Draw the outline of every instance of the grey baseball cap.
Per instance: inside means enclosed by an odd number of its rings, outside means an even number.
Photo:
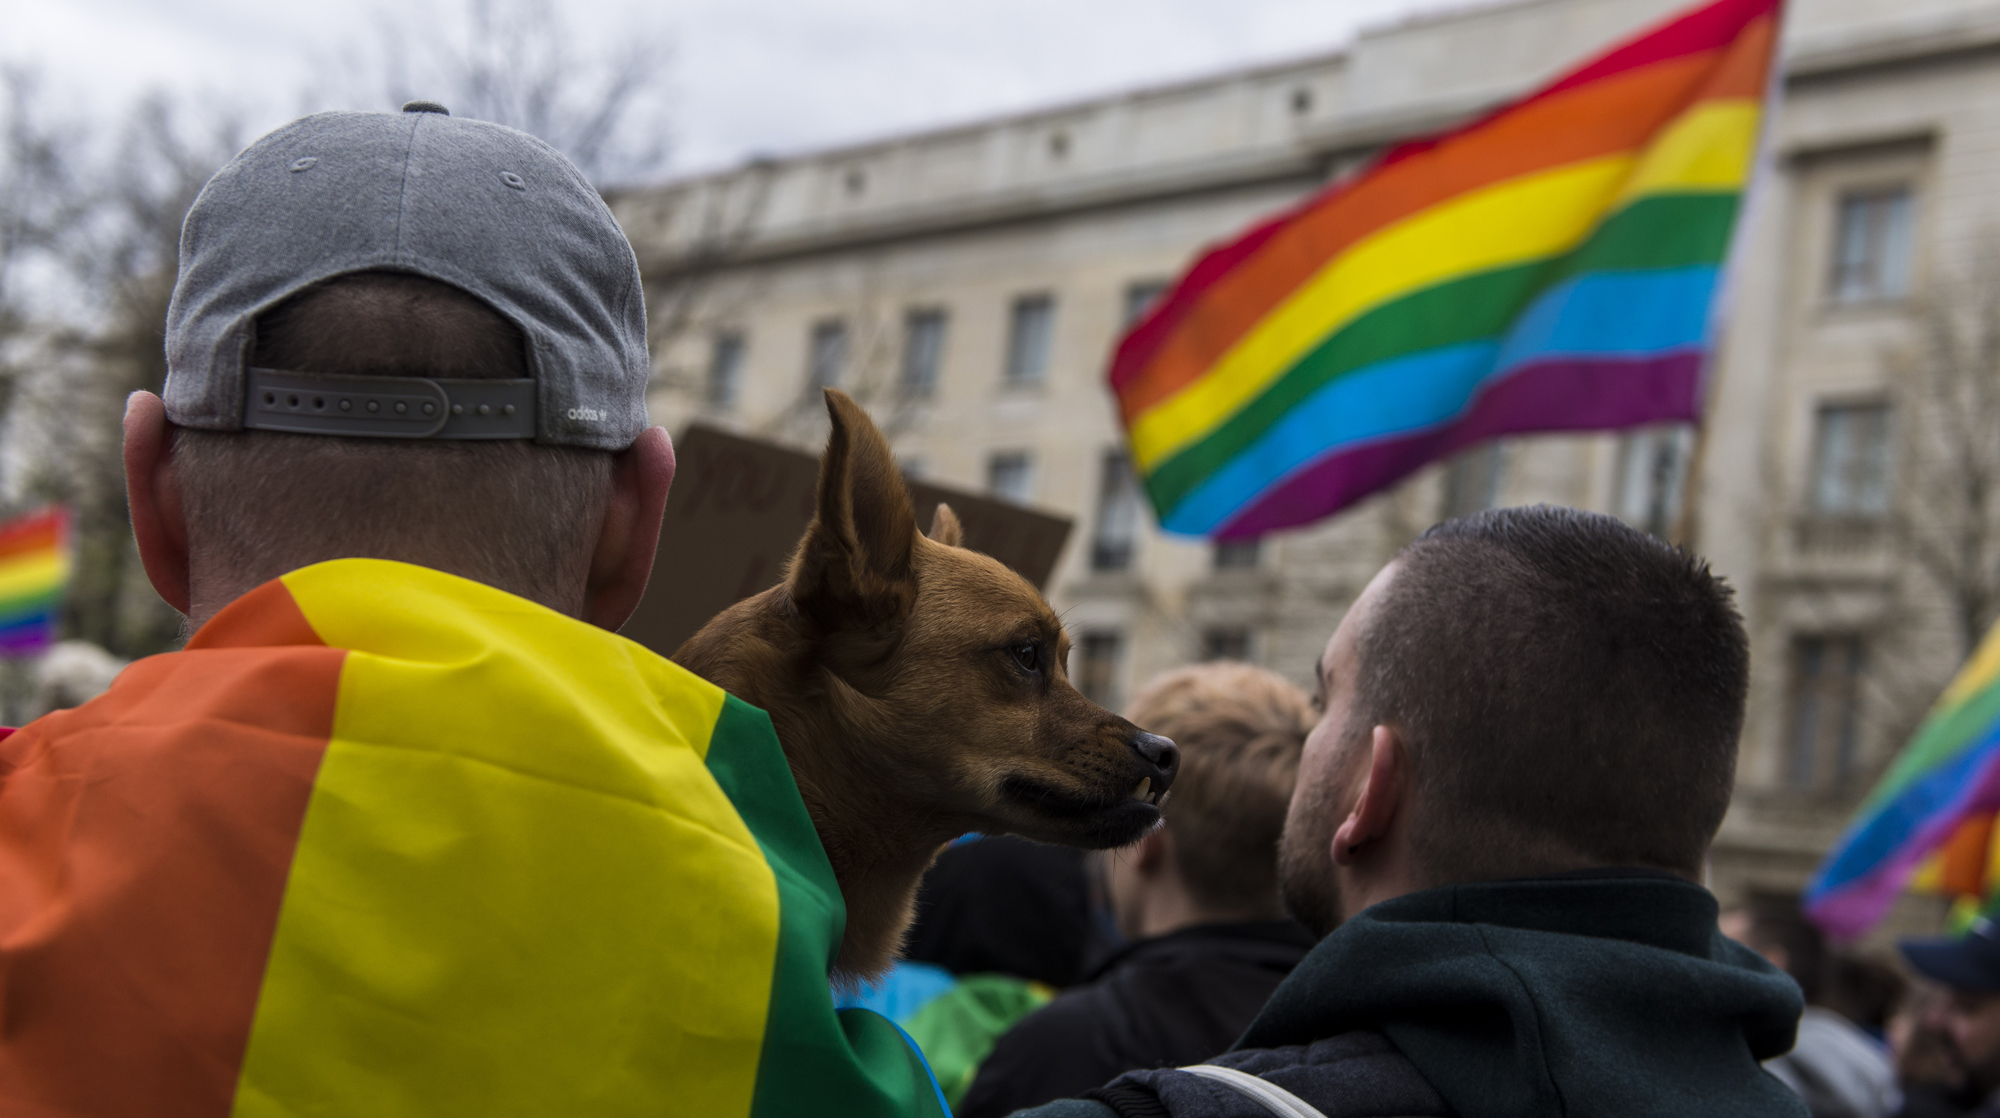
[[[168,418],[177,425],[214,430],[261,429],[404,438],[532,438],[543,443],[612,450],[627,448],[646,426],[645,393],[649,371],[643,291],[633,250],[600,196],[561,154],[533,136],[493,123],[450,117],[436,104],[415,101],[401,113],[326,112],[303,118],[268,134],[243,151],[206,184],[185,220],[166,332]],[[409,273],[450,284],[484,301],[519,328],[527,341],[531,381],[337,377],[247,368],[256,316],[317,281],[371,269]]]

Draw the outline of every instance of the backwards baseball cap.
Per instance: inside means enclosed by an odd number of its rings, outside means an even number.
[[[294,121],[253,143],[208,181],[184,221],[177,278],[167,319],[166,416],[176,425],[213,430],[261,429],[335,435],[447,439],[532,438],[542,443],[610,450],[627,448],[645,427],[645,391],[649,376],[643,291],[633,250],[599,195],[564,156],[533,136],[489,122],[453,118],[432,102],[413,102],[400,113],[326,112]],[[526,341],[531,379],[510,381],[413,377],[349,377],[247,367],[256,316],[319,281],[361,271],[396,271],[440,281],[476,297],[518,327]]]
[[[1953,988],[1980,991],[2000,991],[2000,929],[1990,920],[1982,918],[1975,921],[1963,937],[1904,938],[1898,946],[1912,968],[1929,979]]]

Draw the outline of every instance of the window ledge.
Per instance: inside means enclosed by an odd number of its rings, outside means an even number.
[[[1892,537],[1887,515],[1861,516],[1838,516],[1822,514],[1808,514],[1797,519],[1793,526],[1793,545],[1797,552],[1817,556],[1870,556],[1884,548]]]
[[[1828,296],[1822,296],[1816,309],[1818,317],[1824,320],[1879,318],[1904,314],[1910,311],[1914,303],[1914,296],[1906,293],[1902,295],[1849,299],[1838,299]]]

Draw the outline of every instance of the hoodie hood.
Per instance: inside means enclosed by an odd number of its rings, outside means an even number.
[[[1275,993],[1237,1047],[1276,1048],[1372,1027],[1388,1036],[1462,1118],[1534,1115],[1711,1116],[1805,1114],[1801,1103],[1759,1063],[1791,1049],[1803,1005],[1797,984],[1753,952],[1719,933],[1717,901],[1706,890],[1675,876],[1635,871],[1447,886],[1387,901],[1364,910],[1322,941]]]

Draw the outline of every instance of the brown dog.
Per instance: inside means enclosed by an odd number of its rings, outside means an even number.
[[[674,661],[769,713],[843,893],[849,915],[834,969],[845,980],[876,975],[890,966],[911,918],[918,881],[943,844],[964,832],[1009,833],[1072,846],[1106,848],[1131,843],[1152,827],[1177,766],[1176,746],[1087,701],[1066,679],[1067,636],[1038,591],[1002,563],[961,547],[957,517],[940,505],[929,538],[917,533],[913,507],[887,443],[863,410],[842,392],[825,391],[833,428],[821,464],[815,515],[780,585],[726,609],[676,651]]]

